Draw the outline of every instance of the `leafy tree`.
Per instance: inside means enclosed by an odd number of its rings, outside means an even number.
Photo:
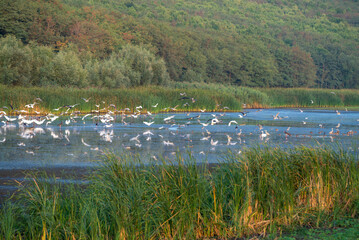
[[[130,78],[125,75],[128,71],[125,66],[123,62],[119,61],[118,57],[112,56],[108,59],[100,62],[96,61],[92,62],[93,63],[88,63],[87,68],[89,79],[91,84],[95,86],[111,88],[122,87],[127,87],[131,86]]]
[[[52,68],[51,77],[51,82],[50,84],[62,86],[69,86],[84,87],[88,86],[87,77],[87,73],[83,67],[81,62],[78,57],[74,52],[70,51],[62,51],[58,53],[53,59],[51,63],[51,70]]]
[[[293,85],[295,87],[310,87],[314,85],[315,75],[315,66],[313,61],[310,55],[299,48],[299,47],[296,46],[292,47],[291,63],[291,67],[292,71],[291,73]]]
[[[165,84],[169,78],[175,81],[189,81],[229,83],[257,87],[294,87],[298,86],[336,88],[347,88],[358,87],[358,78],[359,53],[357,49],[359,42],[358,14],[359,6],[355,1],[333,1],[317,0],[294,1],[286,0],[196,1],[192,0],[170,1],[133,0],[129,1],[57,0],[0,0],[0,36],[12,34],[27,44],[31,41],[30,50],[22,47],[18,48],[30,59],[30,77],[26,77],[25,70],[17,77],[11,77],[8,84],[31,84],[35,85],[58,84],[59,78],[51,68],[53,62],[71,50],[85,68],[92,85],[101,86],[118,86],[158,84]],[[74,84],[78,86],[87,86],[86,82],[76,80]],[[9,72],[0,74],[14,76],[14,64]],[[36,44],[49,47],[48,49],[36,47]]]
[[[29,45],[32,51],[33,55],[31,63],[31,85],[36,86],[44,86],[48,85],[53,81],[52,78],[52,62],[55,56],[55,54],[51,48],[46,46],[39,46],[34,43],[32,43]]]
[[[150,52],[146,49],[140,46],[126,45],[119,52],[117,57],[129,68],[126,74],[130,79],[132,85],[134,86],[154,84],[158,83],[165,84],[169,80],[166,69],[165,64],[162,60],[156,57]]]
[[[32,52],[29,46],[25,46],[19,39],[18,41],[15,36],[9,35],[4,38],[0,38],[0,83],[10,85],[24,85],[26,86],[31,84],[31,74],[32,66],[31,64],[33,56]]]
[[[30,25],[32,21],[33,11],[34,10],[30,4],[25,0],[0,0],[0,36],[13,35],[20,39],[24,42],[28,42],[28,37],[29,33],[28,30]]]

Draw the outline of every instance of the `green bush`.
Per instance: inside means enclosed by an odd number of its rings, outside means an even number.
[[[13,36],[10,35],[4,38],[0,38],[0,83],[8,85],[18,85],[27,86],[31,84],[31,80],[32,62],[33,54],[29,46],[24,46],[24,44]]]

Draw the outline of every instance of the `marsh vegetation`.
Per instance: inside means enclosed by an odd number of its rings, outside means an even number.
[[[145,165],[135,156],[107,153],[103,160],[103,164],[87,179],[91,182],[85,187],[73,184],[62,185],[45,180],[42,175],[29,175],[30,183],[20,187],[19,192],[1,208],[1,237],[5,239],[25,238],[30,239],[50,238],[63,239],[120,239],[137,238],[141,239],[228,238],[258,235],[277,234],[302,227],[319,227],[347,216],[354,218],[358,216],[359,204],[359,176],[358,159],[343,149],[297,147],[288,151],[275,147],[258,147],[244,150],[241,154],[228,153],[218,165],[198,165],[193,157],[178,155],[173,162],[158,160]]]

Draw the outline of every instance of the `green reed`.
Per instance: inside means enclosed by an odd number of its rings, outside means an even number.
[[[107,153],[101,161],[101,165],[87,178],[91,181],[86,187],[74,184],[59,185],[56,180],[43,175],[35,175],[30,177],[28,182],[20,187],[19,192],[11,200],[2,206],[0,219],[0,238],[10,239],[162,239],[227,238],[245,237],[256,235],[279,234],[285,230],[306,227],[330,226],[333,221],[345,216],[358,217],[359,203],[359,176],[358,159],[342,149],[313,148],[299,147],[289,150],[272,147],[257,147],[244,150],[241,154],[230,153],[216,166],[209,168],[207,164],[198,165],[191,155],[184,158],[179,153],[173,162],[162,159],[145,164],[136,156]]]
[[[113,111],[116,109],[108,106],[114,104],[117,110],[128,108],[133,112],[137,106],[143,106],[143,109],[153,112],[166,111],[199,111],[199,109],[205,109],[208,111],[220,110],[225,106],[232,110],[241,110],[240,104],[235,97],[214,90],[196,89],[175,89],[160,87],[141,87],[125,89],[99,89],[95,88],[87,89],[65,88],[41,88],[9,87],[0,85],[0,108],[7,107],[11,113],[10,103],[17,110],[23,109],[27,110],[24,105],[36,102],[35,109],[30,109],[30,112],[38,111],[49,112],[55,112],[54,109],[67,105],[80,104],[70,110],[78,110],[84,112],[89,112],[92,110],[101,110],[105,112],[109,109]],[[186,96],[180,96],[181,92],[186,92]],[[83,98],[87,99],[90,98],[89,102],[85,102]],[[43,101],[35,100],[40,97]],[[62,108],[59,112],[67,110]],[[180,99],[185,97],[190,99]],[[95,105],[100,105],[99,109]],[[152,107],[157,104],[158,103],[157,107]]]
[[[321,89],[315,89],[297,88],[291,89],[275,88],[272,89],[259,89],[268,95],[270,104],[268,104],[272,107],[330,107],[334,108],[353,107],[359,107],[359,90],[343,90]]]
[[[87,89],[69,88],[63,88],[11,87],[0,85],[0,109],[16,114],[15,110],[27,110],[31,113],[38,111],[46,113],[50,112],[58,113],[65,112],[67,108],[61,108],[58,112],[53,109],[69,105],[79,104],[68,112],[79,111],[85,113],[94,110],[101,110],[104,112],[124,109],[128,108],[133,112],[137,106],[143,106],[142,112],[179,111],[198,111],[201,109],[206,109],[206,111],[238,111],[243,108],[296,107],[324,107],[339,108],[343,109],[345,107],[354,108],[359,106],[359,90],[303,89],[305,88],[285,89],[281,88],[263,89],[257,89],[216,84],[194,83],[173,83],[166,87],[151,86],[122,89],[109,89],[91,88]],[[38,102],[34,109],[25,109],[25,105],[36,102]],[[113,103],[117,108],[108,107]],[[89,102],[85,102],[83,98],[87,99],[90,98]],[[40,97],[43,101],[35,100]],[[182,97],[180,93],[187,93]],[[99,109],[95,105],[100,105]],[[14,107],[13,111],[10,105]],[[157,107],[154,106],[158,103]]]

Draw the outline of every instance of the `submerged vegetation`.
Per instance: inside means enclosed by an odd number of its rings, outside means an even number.
[[[359,205],[359,176],[358,159],[352,154],[341,149],[337,151],[332,149],[299,147],[290,150],[266,147],[260,147],[244,150],[241,154],[229,153],[219,164],[209,168],[206,164],[200,165],[190,156],[184,158],[179,154],[173,162],[160,161],[145,165],[135,156],[106,154],[100,167],[94,171],[87,186],[72,184],[61,185],[50,181],[44,181],[41,175],[30,176],[30,182],[20,186],[19,192],[10,201],[3,205],[0,215],[1,222],[0,237],[6,239],[22,238],[27,239],[53,238],[58,239],[157,239],[232,238],[259,235],[264,236],[270,234],[278,236],[287,231],[305,227],[314,228],[324,226],[330,228],[346,217],[353,218],[358,217]]]

